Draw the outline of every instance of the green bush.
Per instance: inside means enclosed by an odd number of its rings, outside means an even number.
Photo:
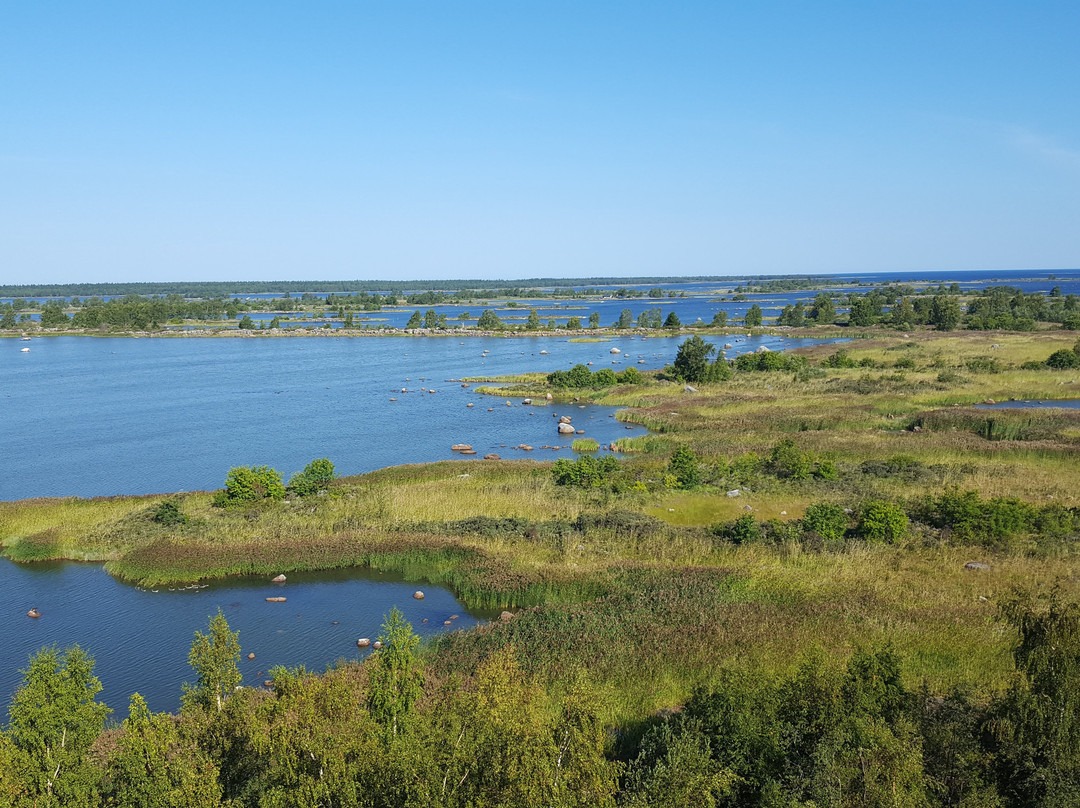
[[[609,480],[619,468],[618,460],[613,455],[607,455],[601,458],[597,458],[585,454],[574,461],[564,458],[557,460],[552,467],[552,473],[555,484],[588,488],[594,488],[599,487]]]
[[[835,368],[853,368],[858,366],[858,363],[850,357],[847,351],[843,349],[839,349],[821,362],[822,367]]]
[[[811,475],[813,468],[813,460],[811,454],[800,450],[790,438],[783,440],[773,447],[770,457],[770,470],[778,477],[797,480],[808,479]]]
[[[644,381],[644,377],[636,367],[629,367],[617,374],[617,381],[622,384],[640,384]]]
[[[843,539],[847,528],[848,516],[839,505],[825,503],[816,503],[807,507],[801,524],[805,530],[814,532],[827,541],[835,542]]]
[[[1055,369],[1071,369],[1080,368],[1080,355],[1073,350],[1061,349],[1051,354],[1046,361],[1046,366]]]
[[[670,459],[667,471],[674,476],[680,487],[689,488],[699,485],[701,481],[700,470],[700,461],[696,454],[688,447],[680,446],[674,453]]]
[[[908,518],[903,509],[895,504],[879,500],[870,500],[863,505],[856,528],[856,534],[861,538],[869,542],[893,543],[903,538],[907,533],[909,522]]]
[[[268,466],[241,466],[232,468],[227,475],[224,489],[216,493],[213,499],[213,505],[217,507],[228,507],[244,505],[267,499],[277,500],[284,499],[285,487],[280,473]]]
[[[157,523],[168,526],[172,526],[185,524],[188,520],[187,516],[181,512],[178,506],[175,502],[167,500],[158,505],[153,512],[152,520]]]
[[[761,527],[757,522],[752,514],[745,514],[728,523],[720,523],[710,527],[708,532],[717,537],[736,544],[748,543],[760,540],[762,535]]]
[[[310,462],[303,471],[295,474],[289,479],[288,490],[298,496],[307,496],[326,489],[335,477],[335,471],[333,463],[326,458],[320,458]]]

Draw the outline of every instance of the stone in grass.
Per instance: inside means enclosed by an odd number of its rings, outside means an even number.
[[[727,491],[726,496],[730,498],[741,496],[741,492],[738,488],[733,490]]]
[[[990,565],[984,562],[970,561],[964,564],[964,569],[970,571],[988,571],[992,568]]]

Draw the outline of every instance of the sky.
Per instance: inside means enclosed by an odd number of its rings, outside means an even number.
[[[1080,3],[942,0],[901,2],[606,2],[455,1],[65,2],[6,2],[0,9],[0,284],[198,280],[411,279],[717,275],[1076,268],[1080,257]]]

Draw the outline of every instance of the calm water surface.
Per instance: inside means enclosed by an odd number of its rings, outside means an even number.
[[[63,649],[78,644],[96,658],[96,673],[105,687],[99,698],[125,718],[130,693],[141,692],[153,710],[174,710],[179,707],[182,683],[195,681],[186,658],[196,630],[207,631],[208,618],[220,607],[234,630],[238,630],[243,654],[241,665],[245,686],[260,686],[272,665],[303,666],[319,672],[338,659],[356,659],[370,653],[355,646],[359,637],[377,638],[384,616],[395,604],[422,636],[468,628],[492,615],[467,612],[448,591],[365,570],[322,573],[290,573],[285,584],[271,584],[266,578],[231,580],[196,589],[147,591],[115,581],[96,564],[14,564],[0,558],[0,701],[6,703],[21,681],[20,669],[24,669],[31,654],[48,645]],[[286,595],[287,603],[267,603],[264,597]],[[43,614],[35,620],[24,615],[33,606]],[[421,602],[411,596],[420,587],[426,596]],[[448,628],[443,622],[455,614],[459,615]],[[6,710],[1,710],[0,724],[6,722]],[[252,662],[246,658],[250,651],[257,655]]]
[[[286,338],[142,338],[44,337],[28,342],[0,339],[0,455],[6,459],[0,478],[0,501],[41,496],[94,496],[213,489],[221,486],[230,466],[268,464],[288,476],[316,457],[329,457],[341,474],[356,474],[387,466],[458,457],[449,450],[454,443],[470,443],[478,452],[543,459],[560,455],[550,449],[525,455],[508,447],[570,444],[557,436],[551,412],[572,415],[575,425],[602,444],[645,430],[615,422],[613,407],[530,407],[477,393],[447,379],[563,369],[593,361],[593,367],[655,369],[672,360],[683,337],[630,338],[598,343],[571,343],[565,338],[296,337]],[[764,345],[777,349],[811,343],[775,337],[741,338],[729,355]],[[612,356],[611,347],[627,353]]]

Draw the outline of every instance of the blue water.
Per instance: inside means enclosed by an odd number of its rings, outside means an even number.
[[[130,693],[141,692],[153,710],[177,710],[183,682],[195,682],[186,658],[196,630],[206,633],[208,620],[220,607],[233,630],[237,630],[243,653],[240,668],[245,686],[261,686],[274,665],[304,666],[319,673],[338,659],[358,659],[372,651],[358,648],[356,640],[364,636],[374,641],[390,608],[396,605],[422,637],[468,628],[491,615],[467,612],[451,594],[441,588],[404,582],[399,577],[362,570],[320,573],[290,573],[286,584],[274,584],[265,579],[233,579],[196,589],[147,591],[117,582],[95,564],[14,564],[0,558],[0,701],[6,702],[18,686],[30,655],[50,645],[62,650],[78,644],[96,659],[95,671],[105,687],[99,698],[125,718]],[[267,596],[287,596],[286,603],[266,603]],[[32,620],[25,613],[35,606],[43,616]],[[411,597],[418,587],[426,594],[422,601]],[[0,725],[6,721],[6,710],[0,713]],[[449,628],[443,622],[457,614]],[[248,652],[256,653],[255,661],[246,659]]]
[[[572,415],[574,425],[602,444],[644,431],[615,421],[613,407],[528,407],[515,400],[479,395],[451,379],[532,371],[549,372],[592,361],[593,367],[655,369],[671,361],[684,337],[627,338],[595,343],[571,343],[565,338],[427,338],[381,337],[203,338],[141,338],[43,337],[32,341],[0,340],[0,456],[6,459],[0,478],[0,501],[43,496],[90,496],[218,489],[231,466],[269,464],[287,477],[318,457],[330,457],[340,474],[356,474],[391,465],[449,459],[472,462],[449,450],[454,443],[469,443],[479,452],[544,460],[567,455],[570,441],[557,435],[553,413]],[[804,341],[774,337],[741,338],[737,350],[793,347]],[[538,448],[529,454],[513,448],[524,443]],[[627,355],[612,356],[611,347],[620,347]]]

